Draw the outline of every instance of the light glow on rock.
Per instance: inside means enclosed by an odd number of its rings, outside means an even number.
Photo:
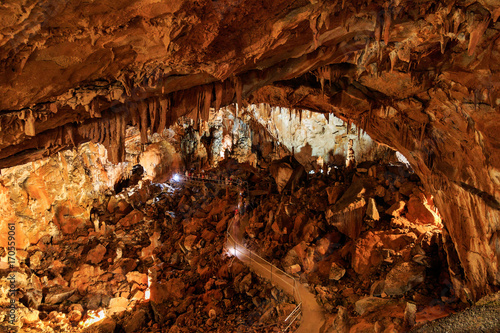
[[[79,326],[83,326],[85,328],[91,326],[91,325],[100,321],[104,319],[105,318],[105,314],[104,310],[96,311],[92,311],[92,310],[87,312],[87,317],[88,317],[85,321],[81,321]]]
[[[148,276],[148,287],[145,292],[145,300],[150,300],[151,295],[150,286],[151,288],[152,278],[150,274],[149,273]]]

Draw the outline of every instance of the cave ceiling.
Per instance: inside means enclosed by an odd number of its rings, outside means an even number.
[[[378,141],[400,151],[406,156],[429,190],[435,194],[449,231],[461,267],[452,278],[456,288],[462,286],[475,297],[500,284],[500,223],[499,219],[500,177],[499,132],[500,70],[500,6],[496,0],[408,1],[237,0],[161,1],[106,0],[100,1],[54,0],[50,1],[9,0],[0,4],[0,168],[28,162],[89,141],[101,142],[109,149],[110,160],[117,162],[123,158],[126,125],[138,126],[145,142],[148,130],[159,132],[183,115],[206,120],[210,109],[232,104],[261,103],[333,114],[361,128]]]

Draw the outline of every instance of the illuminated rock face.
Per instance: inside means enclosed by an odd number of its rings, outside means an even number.
[[[136,150],[139,138],[131,135],[127,147],[130,161],[114,165],[109,162],[107,152],[104,146],[90,143],[83,145],[77,150],[67,150],[48,158],[3,170],[0,180],[0,195],[2,223],[0,223],[0,231],[7,234],[8,222],[16,223],[16,246],[20,249],[25,249],[30,245],[36,244],[44,236],[62,238],[88,228],[94,229],[91,214],[92,209],[106,205],[105,194],[112,191],[115,184],[129,175],[135,160],[140,161],[144,166],[146,173],[142,178],[152,180],[161,180],[169,176],[171,171],[177,169],[180,163],[180,156],[169,142],[165,140],[148,145],[143,152]],[[141,219],[132,213],[123,218],[122,224],[127,226],[136,223]],[[117,203],[117,208],[109,212],[119,214],[126,210]],[[0,247],[7,247],[7,238],[1,238]]]
[[[5,5],[0,10],[0,168],[21,164],[89,140],[105,144],[112,162],[123,160],[126,123],[139,127],[143,141],[147,141],[147,128],[159,133],[181,115],[207,119],[209,108],[244,101],[331,113],[362,128],[374,139],[403,153],[435,199],[454,246],[449,247],[450,266],[456,265],[452,279],[458,291],[465,285],[474,299],[500,284],[500,168],[498,107],[499,60],[498,21],[500,7],[491,0],[461,1],[445,6],[435,1],[399,1],[389,4],[385,1],[273,1],[265,5],[260,1],[174,1],[162,2],[113,0],[88,3],[73,1],[38,2],[29,0],[22,5]],[[42,202],[50,194],[35,190]],[[72,210],[70,216],[79,216],[81,212]]]

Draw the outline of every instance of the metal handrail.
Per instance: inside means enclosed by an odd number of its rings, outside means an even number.
[[[248,187],[248,182],[246,181],[242,181],[238,182],[231,180],[227,180],[227,182],[224,178],[223,180],[216,178],[205,178],[189,176],[180,176],[183,181],[186,182],[197,182],[214,183],[218,185],[227,186],[231,186],[235,187],[240,186]]]
[[[286,332],[300,315],[302,312],[302,300],[298,289],[298,285],[297,281],[294,277],[280,269],[255,253],[248,249],[242,244],[234,238],[232,234],[233,224],[232,220],[228,226],[226,234],[228,240],[232,242],[234,247],[235,252],[237,251],[248,258],[253,262],[257,264],[265,269],[271,273],[271,281],[272,283],[273,276],[280,279],[291,287],[292,287],[292,293],[297,305],[283,321],[288,324],[281,332]],[[279,275],[284,275],[293,281],[293,286],[289,283],[283,278]],[[237,245],[238,246],[248,251],[249,255],[237,249]],[[269,267],[263,265],[255,259],[255,258],[266,263]]]
[[[292,287],[292,295],[296,301],[297,305],[284,320],[284,323],[288,323],[286,327],[281,332],[286,332],[302,313],[302,300],[299,292],[297,280],[292,276],[245,247],[245,246],[235,239],[231,233],[233,226],[233,221],[231,221],[228,226],[226,233],[227,237],[234,245],[234,250],[239,252],[248,258],[253,262],[257,264],[271,273],[271,283],[273,280],[273,269],[274,271],[274,277],[280,279],[291,287]],[[238,183],[228,180],[223,180],[211,178],[200,178],[196,177],[182,176],[183,182],[199,182],[216,183],[217,185],[228,186],[244,186],[248,189],[248,182],[245,181]],[[282,277],[279,275],[284,275],[293,281],[293,285],[289,283]],[[255,257],[268,265],[270,269],[255,260]],[[246,250],[250,255],[238,250],[237,245]]]

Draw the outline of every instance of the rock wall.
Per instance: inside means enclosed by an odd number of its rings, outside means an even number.
[[[136,130],[130,128],[127,146],[127,155],[130,161],[117,164],[109,163],[108,152],[102,145],[90,143],[82,145],[78,150],[65,150],[54,156],[3,170],[0,179],[0,232],[7,234],[7,226],[9,222],[16,222],[16,248],[23,249],[37,243],[45,236],[60,238],[88,227],[93,227],[90,218],[92,208],[105,205],[109,194],[117,182],[128,177],[134,164],[139,163],[145,168],[144,179],[159,181],[168,179],[172,172],[180,168],[180,157],[175,148],[165,137],[155,136],[151,137],[151,143],[141,152],[140,138]],[[0,247],[7,247],[7,238],[1,238]],[[6,264],[7,257],[2,257],[2,264]]]
[[[464,301],[477,299],[499,287],[500,248],[497,243],[500,227],[500,182],[498,177],[499,163],[495,134],[495,124],[490,122],[496,109],[484,103],[473,107],[471,96],[465,93],[459,84],[455,84],[455,97],[447,96],[441,89],[436,88],[421,95],[426,97],[420,102],[406,99],[399,102],[398,109],[383,104],[392,102],[382,98],[375,101],[366,90],[364,94],[352,85],[349,92],[339,92],[318,87],[290,87],[276,86],[263,88],[254,94],[253,102],[265,102],[270,100],[279,105],[286,105],[303,94],[303,89],[308,89],[309,95],[302,101],[303,105],[318,112],[331,109],[339,118],[348,114],[351,120],[364,128],[373,139],[388,145],[403,154],[422,181],[427,191],[435,196],[435,202],[440,211],[449,234],[448,242],[450,273],[455,288]],[[355,109],[351,106],[354,102],[358,103]],[[458,114],[451,110],[462,110]]]
[[[359,162],[390,158],[392,154],[390,149],[373,141],[366,132],[361,131],[355,126],[348,127],[347,123],[333,115],[301,110],[292,110],[282,107],[272,107],[265,104],[255,105],[249,106],[246,110],[283,145],[290,151],[294,150],[296,159],[309,169],[314,169],[315,163],[320,156],[323,161],[335,164],[345,164],[348,154],[348,146],[349,140],[353,140],[353,147],[356,161]]]
[[[116,162],[124,158],[124,132],[127,124],[138,126],[145,144],[148,130],[160,133],[180,116],[190,115],[195,119],[208,119],[209,110],[237,102],[240,107],[246,98],[251,102],[334,114],[347,122],[354,122],[374,139],[403,153],[431,192],[435,194],[464,274],[456,270],[457,280],[463,280],[475,298],[499,286],[499,233],[500,167],[498,131],[500,43],[498,39],[500,8],[493,0],[425,1],[291,1],[278,0],[264,4],[259,0],[235,1],[182,0],[161,3],[142,0],[92,2],[27,0],[21,5],[8,3],[0,9],[0,134],[0,169],[36,160],[87,141],[99,142],[111,149],[110,158]],[[271,86],[280,89],[286,101],[274,96],[263,98],[258,90]]]

